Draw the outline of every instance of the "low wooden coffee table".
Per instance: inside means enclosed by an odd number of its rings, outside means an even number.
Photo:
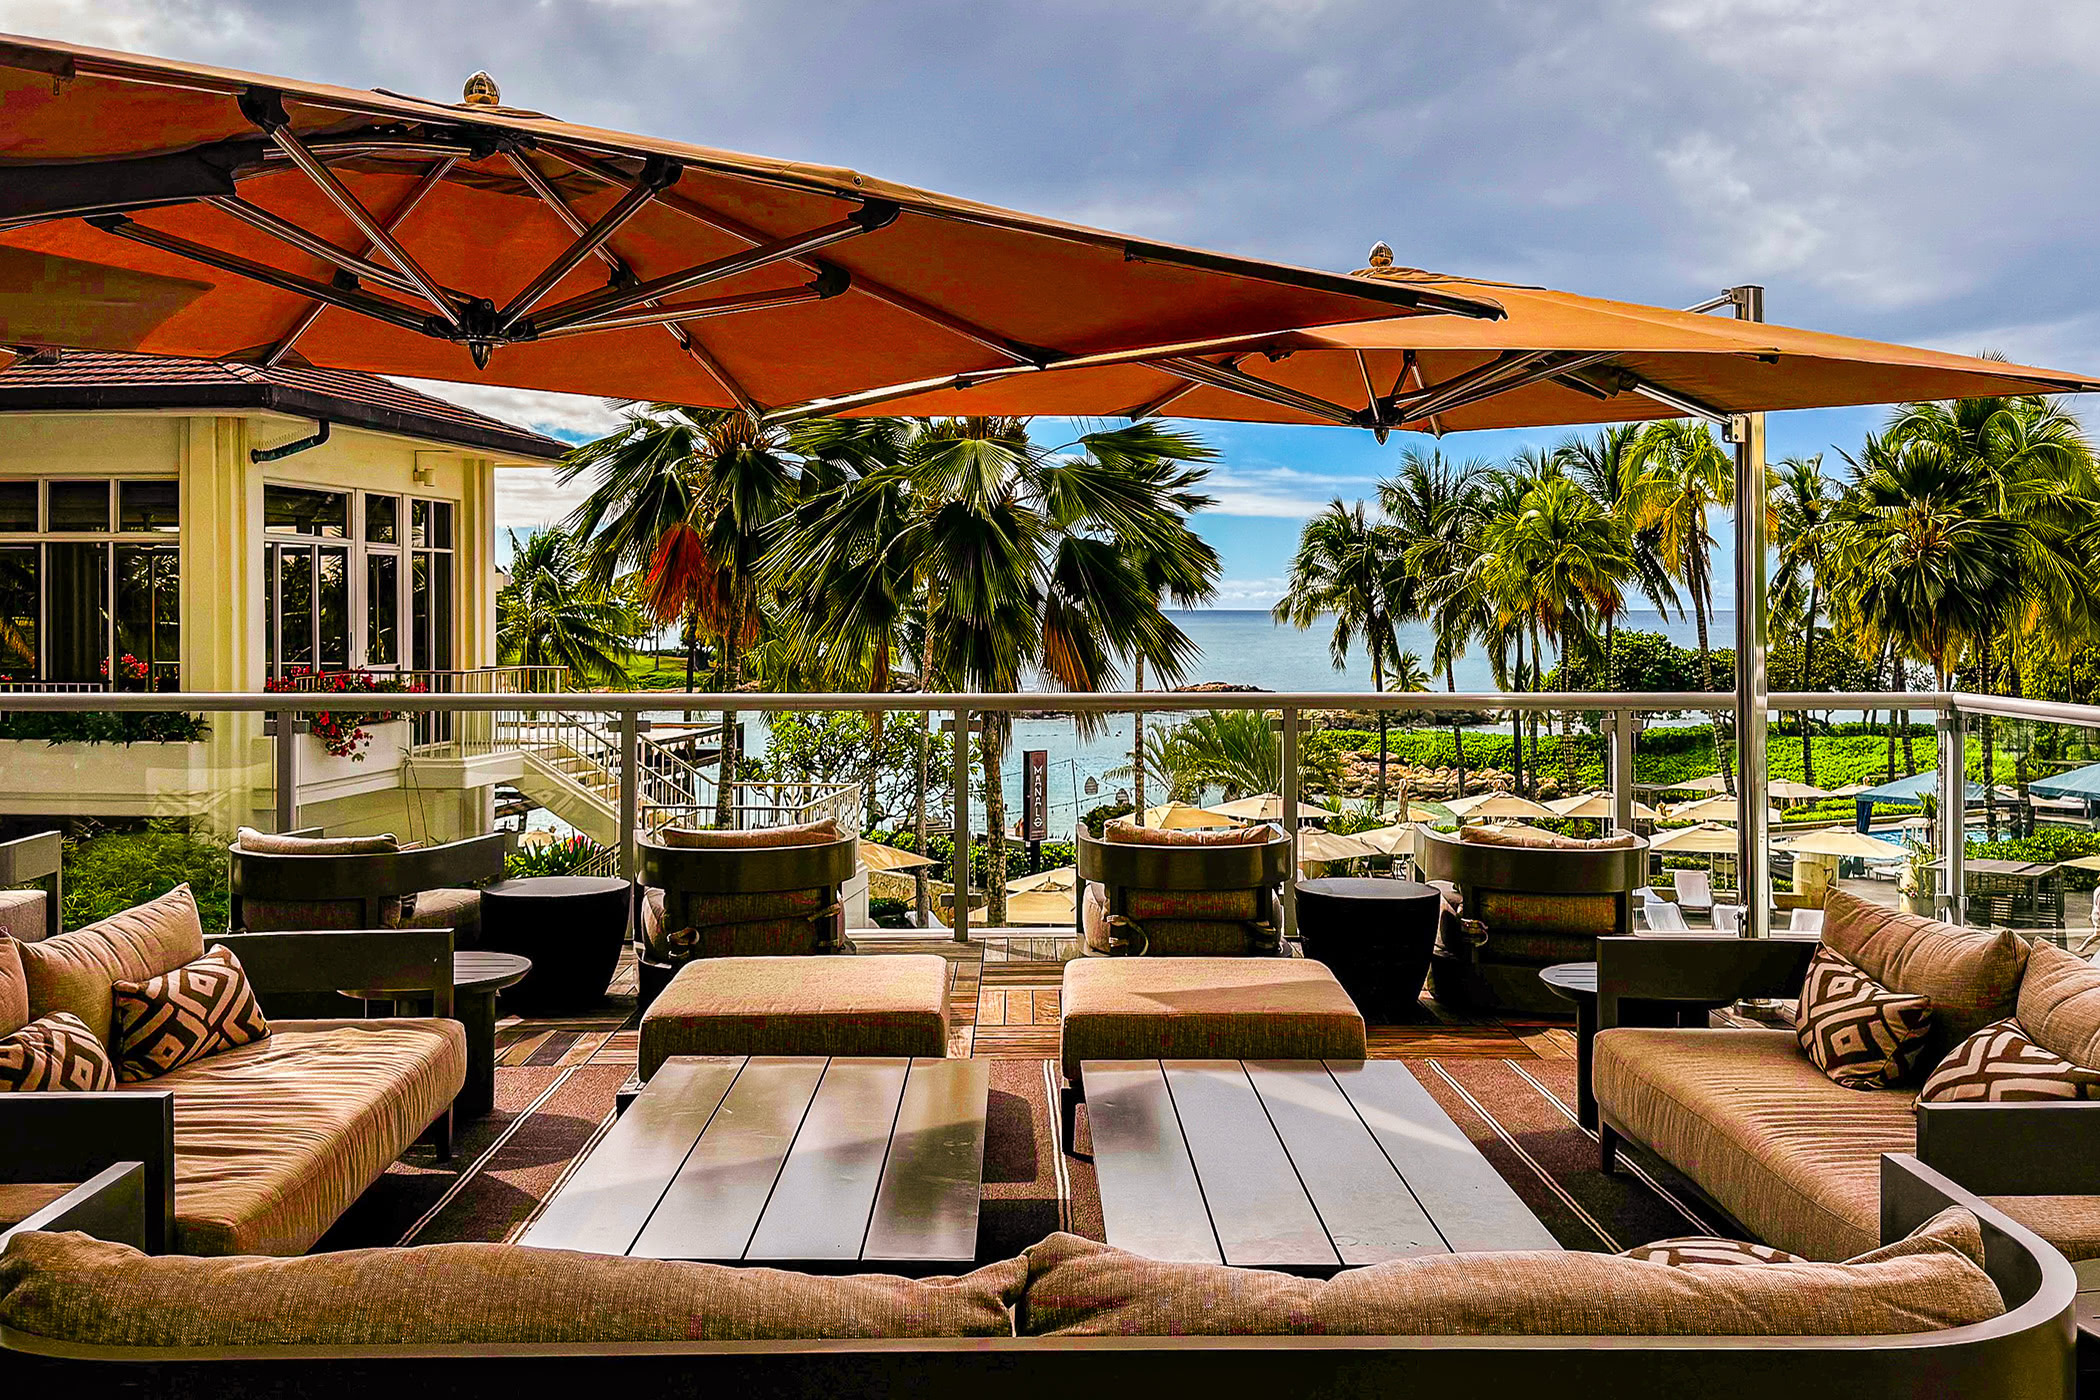
[[[674,1057],[665,1062],[520,1239],[524,1245],[656,1258],[759,1264],[815,1271],[945,1272],[969,1267],[975,1260],[989,1086],[988,1062],[952,1059],[781,1057]]]
[[[1556,1240],[1400,1061],[1087,1061],[1082,1065],[1107,1242],[1156,1259],[1223,1263],[1323,1276],[1348,1268],[1423,1253],[1561,1248]]]

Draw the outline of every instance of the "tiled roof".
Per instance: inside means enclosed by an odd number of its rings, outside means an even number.
[[[569,445],[368,373],[300,366],[263,367],[249,364],[94,351],[43,352],[22,358],[0,371],[0,412],[111,409],[266,409],[521,459],[553,461],[569,450]]]

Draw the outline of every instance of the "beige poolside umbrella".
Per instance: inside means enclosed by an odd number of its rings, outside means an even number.
[[[1851,797],[1867,790],[1868,785],[1861,783],[1849,783],[1828,791],[1826,795],[1834,798]]]
[[[1570,819],[1611,820],[1615,815],[1613,797],[1609,793],[1591,792],[1547,802],[1545,805],[1560,817]],[[1632,815],[1635,820],[1659,820],[1661,814],[1654,808],[1637,800],[1633,804]]]
[[[1217,805],[1211,810],[1239,820],[1258,822],[1275,822],[1284,819],[1283,798],[1276,793],[1264,793]],[[1297,808],[1299,819],[1314,818],[1324,819],[1336,817],[1337,813],[1300,798]]]
[[[1391,819],[1396,818],[1404,822],[1436,824],[1452,822],[1453,815],[1445,803],[1439,801],[1411,802],[1404,806],[1397,805],[1384,809],[1378,815]]]
[[[1676,792],[1697,792],[1711,794],[1725,792],[1727,785],[1727,780],[1723,775],[1716,773],[1678,783],[1660,784],[1660,790]]]
[[[1337,834],[1315,826],[1302,828],[1299,833],[1299,863],[1340,861],[1384,854],[1381,850],[1356,836]]]
[[[1774,843],[1776,848],[1802,854],[1873,859],[1889,859],[1902,855],[1902,848],[1849,828],[1833,828],[1794,836]]]
[[[1354,838],[1389,856],[1416,853],[1419,843],[1417,827],[1411,821],[1352,833]]]
[[[856,845],[861,866],[870,871],[900,871],[936,865],[937,861],[920,854],[902,850],[876,842],[861,840]]]
[[[1663,833],[1650,841],[1650,850],[1658,852],[1688,854],[1734,854],[1737,850],[1737,832],[1732,828],[1711,821]]]
[[[1664,812],[1667,819],[1674,821],[1700,821],[1737,822],[1740,818],[1740,802],[1737,797],[1725,794],[1666,807]],[[1778,821],[1779,815],[1775,809],[1770,814],[1772,820]]]
[[[1817,800],[1837,795],[1825,789],[1791,779],[1772,779],[1767,784],[1768,797],[1790,802],[1804,802]]]
[[[1504,818],[1525,820],[1534,819],[1551,819],[1559,815],[1543,804],[1517,794],[1497,791],[1454,799],[1443,804],[1453,816],[1462,821],[1469,819]]]
[[[1018,925],[1072,925],[1076,918],[1076,872],[1073,866],[1064,866],[1009,880],[1006,885],[1007,894],[1008,922]]]
[[[1145,810],[1140,824],[1148,827],[1171,830],[1225,827],[1235,825],[1234,819],[1222,810],[1206,808],[1176,801],[1171,801]]]

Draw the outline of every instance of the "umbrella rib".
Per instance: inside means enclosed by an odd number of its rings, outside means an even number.
[[[1463,390],[1443,393],[1433,399],[1433,408],[1409,407],[1407,417],[1422,418],[1430,412],[1443,413],[1482,402],[1610,359],[1618,352],[1606,351],[1565,359],[1555,358],[1555,352],[1531,353],[1521,356],[1497,375],[1488,376]]]
[[[688,355],[729,394],[743,412],[754,417],[759,413],[759,406],[738,380],[727,371],[704,345],[680,323],[666,322],[663,327]],[[587,226],[554,186],[521,152],[506,152],[507,159],[525,183],[575,235],[582,236]],[[628,264],[607,241],[593,250],[598,258],[610,268],[617,279],[628,273]]]
[[[236,195],[209,197],[203,202],[306,253],[321,259],[359,278],[411,296],[417,295],[417,289],[400,273],[353,252]]]
[[[653,303],[633,312],[617,314],[541,332],[536,339],[549,340],[570,336],[653,325],[670,325],[745,311],[799,304],[826,298],[844,289],[841,283],[826,284],[820,279],[802,287],[736,294],[701,302],[673,306]]]
[[[854,289],[1023,364],[1038,364],[1051,357],[1051,352],[1021,344],[966,319],[856,272]],[[767,241],[769,235],[686,196],[666,193],[658,199],[661,206],[756,246]],[[606,181],[618,181],[616,169],[601,159],[557,145],[542,144],[540,151],[582,172]],[[796,259],[811,270],[817,270],[814,260]]]
[[[1358,412],[1288,387],[1269,383],[1244,372],[1195,357],[1173,356],[1161,359],[1160,364],[1178,374],[1232,392],[1284,406],[1345,426],[1360,426],[1364,418]]]
[[[630,186],[615,203],[588,228],[577,231],[573,242],[535,277],[498,313],[497,332],[506,335],[532,306],[536,304],[574,268],[598,251],[614,233],[642,211],[661,191],[677,181],[683,169],[676,161],[647,161],[641,179]]]
[[[1160,414],[1167,407],[1203,386],[1196,381],[1176,375],[1172,387],[1153,399],[1131,409],[1121,416],[1135,420]],[[1246,355],[1232,355],[1219,362],[1227,368],[1236,368]]]

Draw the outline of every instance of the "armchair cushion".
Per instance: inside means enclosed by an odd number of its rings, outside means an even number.
[[[1457,837],[1463,843],[1524,848],[1568,850],[1584,850],[1635,849],[1640,840],[1629,832],[1593,838],[1572,837],[1522,825],[1461,825]]]
[[[825,818],[814,822],[748,830],[727,830],[675,827],[666,827],[657,835],[662,845],[669,847],[705,849],[734,849],[825,844],[837,840],[839,833],[835,819]]]
[[[1938,1063],[1954,1045],[1985,1026],[2013,1015],[2029,953],[2027,943],[2009,930],[1995,933],[1964,929],[1875,904],[1837,889],[1827,894],[1823,943],[1890,991],[1926,997],[1933,1017],[1919,1059],[1926,1064]]]
[[[116,1088],[116,1076],[106,1049],[76,1016],[58,1011],[0,1037],[0,1092],[106,1092]]]
[[[114,982],[113,1042],[119,1063],[119,1077],[127,1083],[148,1080],[196,1060],[268,1037],[270,1025],[236,956],[225,946],[215,946],[197,961],[151,979]]]
[[[2100,968],[2043,940],[2036,940],[2031,949],[2017,1001],[2017,1021],[2024,1032],[2047,1051],[2086,1069],[2100,1069]]]
[[[18,945],[26,976],[30,1012],[36,1017],[63,1010],[75,1015],[106,1046],[111,1039],[114,982],[121,980],[139,981],[165,973],[201,958],[205,947],[196,903],[189,886],[184,883],[157,898],[90,925],[41,942]]]
[[[1813,955],[1804,982],[1797,1019],[1797,1039],[1812,1063],[1835,1083],[1860,1090],[1887,1089],[1905,1078],[1916,1061],[1933,1016],[1925,996],[1894,993],[1825,946]]]
[[[237,830],[236,841],[242,850],[259,854],[292,855],[346,855],[391,853],[400,849],[397,839],[392,833],[347,837],[311,837],[265,832],[243,826]]]
[[[2100,1071],[2084,1068],[2034,1042],[2016,1020],[2009,1019],[1984,1028],[1960,1043],[1929,1075],[1919,1095],[1922,1102],[2002,1102],[2083,1100],[2100,1099]]]
[[[1139,826],[1121,817],[1105,823],[1103,839],[1113,843],[1176,846],[1216,846],[1263,845],[1278,838],[1278,829],[1266,824],[1229,828],[1207,829],[1203,828],[1171,829]]]
[[[27,985],[17,940],[0,932],[0,1035],[8,1035],[28,1024],[30,1019]]]

